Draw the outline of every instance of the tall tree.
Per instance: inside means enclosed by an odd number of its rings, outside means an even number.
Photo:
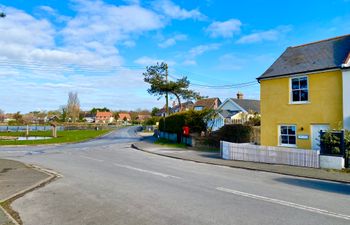
[[[147,90],[149,94],[159,96],[159,100],[164,95],[166,99],[166,110],[169,114],[168,105],[168,95],[173,94],[177,98],[180,111],[182,110],[181,99],[188,100],[201,98],[200,94],[194,91],[189,89],[190,82],[187,77],[183,77],[174,81],[168,81],[168,65],[163,62],[160,64],[158,63],[155,65],[147,67],[145,73],[143,73],[144,77],[144,81],[150,84],[150,88]]]
[[[76,122],[79,117],[80,108],[80,104],[77,92],[69,92],[68,96],[67,109],[67,114],[72,120],[72,122]]]

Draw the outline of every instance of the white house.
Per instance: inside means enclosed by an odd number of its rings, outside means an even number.
[[[219,107],[216,112],[214,119],[210,122],[208,126],[214,131],[219,129],[226,124],[242,124],[248,121],[249,119],[257,114],[260,114],[260,100],[244,99],[242,93],[238,92],[237,94],[237,98],[229,98],[224,101]]]

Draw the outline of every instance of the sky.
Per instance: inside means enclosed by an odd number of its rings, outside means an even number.
[[[26,112],[40,110],[54,110],[67,103],[68,94],[71,90],[78,92],[81,108],[87,110],[96,107],[105,107],[115,110],[149,109],[164,106],[164,98],[159,99],[146,93],[148,86],[143,80],[143,73],[146,67],[164,61],[169,65],[170,79],[187,76],[191,83],[190,88],[204,96],[218,97],[223,101],[227,98],[236,96],[237,91],[243,92],[245,98],[259,99],[259,85],[256,80],[279,56],[288,47],[346,34],[350,34],[350,0],[306,0],[281,1],[255,0],[241,1],[219,0],[64,0],[0,0],[0,12],[5,12],[7,16],[0,19],[0,109],[6,112]]]

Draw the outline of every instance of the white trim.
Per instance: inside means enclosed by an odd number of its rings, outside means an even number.
[[[292,75],[289,79],[289,104],[309,104],[310,102],[309,80],[310,80],[308,75],[306,73],[305,75],[293,76]],[[293,101],[293,94],[292,83],[292,79],[296,79],[296,78],[300,79],[302,78],[306,78],[307,80],[307,86],[308,96],[308,100],[306,101]],[[301,90],[300,88],[299,90]]]
[[[277,134],[278,142],[278,146],[285,147],[289,147],[296,148],[297,146],[297,125],[295,124],[279,124],[278,127],[278,136]],[[295,126],[295,140],[296,144],[295,145],[291,144],[282,144],[281,141],[281,126]]]
[[[227,98],[218,108],[217,110],[221,110],[222,107],[229,101],[242,111],[242,112],[247,113],[248,113],[248,112],[235,102],[230,98]]]

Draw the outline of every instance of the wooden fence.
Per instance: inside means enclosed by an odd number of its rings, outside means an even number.
[[[320,166],[320,152],[313,150],[298,149],[278,147],[262,146],[255,145],[249,144],[239,144],[221,141],[220,145],[221,155],[223,159],[231,160],[235,160],[257,162],[267,163],[274,164],[283,164],[297,166],[319,168]]]

